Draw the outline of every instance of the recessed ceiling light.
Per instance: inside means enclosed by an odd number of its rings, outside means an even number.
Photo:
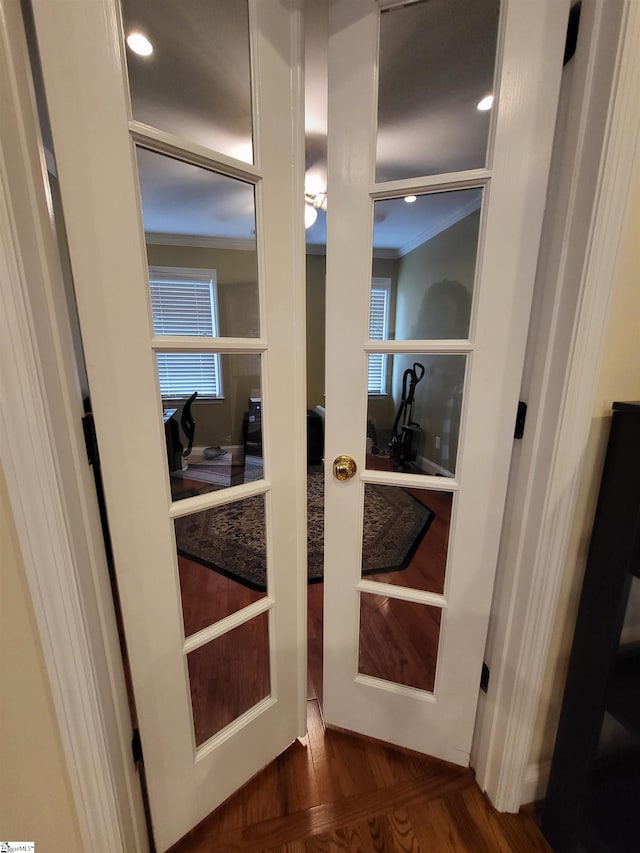
[[[138,32],[132,32],[127,38],[127,43],[131,50],[137,54],[143,56],[149,56],[153,51],[153,46],[146,36]]]
[[[410,204],[416,202],[417,198],[415,195],[409,195],[405,197],[404,196],[404,201]]]
[[[481,111],[489,111],[492,107],[494,98],[492,94],[489,94],[481,99],[477,105],[477,109]]]

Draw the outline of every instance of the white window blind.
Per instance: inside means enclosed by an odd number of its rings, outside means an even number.
[[[154,333],[158,335],[174,335],[217,337],[218,333],[217,307],[214,270],[183,269],[150,267],[150,291]],[[219,354],[214,352],[169,352],[156,354],[160,390],[163,398],[178,398],[189,397],[195,390],[200,397],[222,397],[220,361]]]
[[[370,323],[369,336],[370,340],[388,340],[390,288],[390,283],[388,279],[374,279],[372,284],[370,300]],[[386,394],[387,357],[386,353],[370,353],[368,357],[368,394]]]

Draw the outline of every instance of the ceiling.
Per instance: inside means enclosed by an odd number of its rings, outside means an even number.
[[[477,102],[492,90],[499,0],[427,0],[381,13],[377,163],[376,181],[391,180],[484,166],[490,114],[477,111]],[[248,39],[246,5],[235,0],[185,0],[162,3],[160,16],[157,0],[123,0],[125,33],[142,30],[155,46],[151,57],[139,57],[126,48],[134,118],[248,162],[252,161]],[[138,152],[145,230],[160,239],[163,234],[245,241],[255,239],[253,192],[249,185],[146,151]],[[480,206],[480,190],[466,190],[421,197],[412,205],[400,200],[375,203],[374,246],[379,252],[400,255]],[[313,193],[326,191],[327,98],[326,87],[327,1],[305,0],[306,190]],[[309,249],[321,251],[326,239],[326,217],[322,209],[315,224],[306,232]]]

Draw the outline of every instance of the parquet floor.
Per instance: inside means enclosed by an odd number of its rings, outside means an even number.
[[[475,784],[472,771],[352,734],[325,729],[316,699],[308,701],[308,733],[303,742],[298,741],[195,829],[172,848],[173,853],[208,853],[215,851],[266,851],[284,853],[349,851],[387,853],[393,851],[451,853],[550,853],[531,816],[497,814]]]

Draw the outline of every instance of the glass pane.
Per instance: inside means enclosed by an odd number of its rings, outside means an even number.
[[[128,71],[134,119],[249,163],[253,162],[252,139],[248,10],[246,0],[164,0],[160,5],[152,0],[123,0],[122,5]],[[142,55],[132,48],[130,38],[132,34],[143,35],[151,45],[152,52]]]
[[[415,202],[408,203],[403,199],[387,199],[374,202],[374,248],[373,275],[380,269],[381,262],[377,255],[379,248],[397,257],[385,264],[393,263],[392,276],[388,280],[388,304],[386,308],[386,324],[380,321],[383,308],[383,288],[373,279],[371,301],[371,339],[399,340],[464,339],[468,338],[476,265],[482,189],[473,188],[464,190],[412,196]]]
[[[173,501],[261,479],[263,474],[261,408],[261,356],[257,354],[224,354],[213,351],[192,353],[180,352],[156,353],[158,380],[162,398],[168,469]]]
[[[137,156],[155,333],[207,336],[255,337],[259,335],[258,286],[254,186],[138,147]]]
[[[239,716],[270,695],[269,635],[268,614],[264,613],[226,633],[187,655],[196,746],[199,746]]]
[[[189,636],[264,597],[267,590],[267,572],[264,495],[259,495],[175,519],[175,531],[185,635]]]
[[[363,592],[360,596],[359,673],[431,692],[434,688],[442,611],[437,607]]]
[[[384,394],[369,394],[367,410],[367,445],[366,468],[376,470],[399,470],[411,473],[455,477],[466,361],[466,355],[400,354],[384,353],[384,360]]]
[[[392,584],[440,594],[444,593],[444,584],[453,493],[432,490],[406,489],[400,487],[366,483],[364,489],[364,508],[362,576],[372,581]]]
[[[395,180],[481,167],[485,165],[491,109],[477,109],[481,100],[492,93],[500,6],[499,0],[430,0],[381,13],[380,38],[377,155],[376,181]]]

